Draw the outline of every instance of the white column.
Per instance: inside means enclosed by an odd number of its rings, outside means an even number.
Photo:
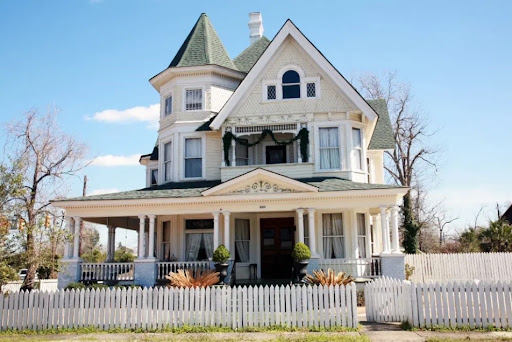
[[[236,142],[233,138],[232,143],[232,157],[231,166],[236,166]]]
[[[214,212],[213,214],[214,220],[213,239],[214,247],[214,251],[219,245],[219,217],[220,213],[218,212]]]
[[[379,228],[378,230],[379,215],[373,215],[371,216],[372,220],[373,239],[373,243],[372,254],[380,254],[381,250],[381,242]]]
[[[381,206],[380,208],[381,224],[382,236],[383,248],[382,253],[390,253],[389,230],[389,224],[388,220],[387,207],[385,206]]]
[[[312,256],[317,256],[316,243],[316,237],[315,216],[315,209],[309,208],[308,211],[308,228],[309,230],[308,235],[309,239],[310,249]]]
[[[113,262],[114,260],[115,240],[115,227],[108,224],[107,229],[108,227],[107,242],[107,253],[106,262]]]
[[[67,238],[65,242],[64,251],[64,259],[70,259],[71,257],[71,243],[68,238]],[[73,227],[72,218],[68,216],[65,217],[66,228],[67,230],[69,235],[73,234]]]
[[[392,240],[392,252],[395,253],[401,253],[400,247],[399,244],[399,240],[398,219],[398,212],[399,208],[396,205],[391,207],[391,218]]]
[[[72,218],[74,219],[74,238],[73,255],[73,259],[79,259],[79,253],[80,233],[80,224],[81,218],[77,216],[77,217]]]
[[[231,252],[230,243],[230,212],[223,212],[224,218],[224,244],[227,249]],[[233,252],[232,255],[233,256],[234,256]]]
[[[149,219],[149,239],[148,250],[147,259],[155,259],[154,250],[154,246],[155,240],[154,242],[155,230],[155,221],[156,215],[147,215]]]
[[[139,234],[138,251],[138,255],[137,259],[141,260],[144,259],[144,249],[145,221],[146,216],[144,215],[138,215],[140,221],[139,224]]]
[[[304,216],[303,218],[304,213],[304,209],[298,209],[296,210],[297,216],[297,220],[298,220],[297,224],[298,228],[298,240],[299,242],[304,243]]]

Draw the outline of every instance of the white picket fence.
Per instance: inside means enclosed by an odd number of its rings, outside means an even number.
[[[405,256],[405,263],[415,268],[410,279],[412,282],[436,281],[473,280],[475,279],[499,281],[512,281],[512,253],[460,253],[458,254],[410,254]]]
[[[146,330],[190,326],[220,326],[235,329],[246,327],[281,325],[291,327],[323,327],[344,326],[353,328],[357,327],[356,285],[352,284],[345,286],[326,287],[320,286],[299,286],[219,287],[188,289],[167,288],[80,290],[49,292],[20,292],[0,297],[0,330],[18,330],[31,329],[36,330],[68,328],[93,327],[104,330],[116,328],[132,329],[137,328]]]
[[[365,293],[367,320],[377,322],[408,322],[415,327],[430,327],[434,326],[458,328],[462,327],[481,328],[493,327],[502,328],[512,328],[512,282],[495,282],[473,281],[414,283],[383,278],[377,280],[366,286]]]
[[[39,291],[56,291],[58,290],[57,283],[57,279],[48,279],[46,280],[38,280],[35,282],[39,284]],[[6,291],[10,293],[15,292],[19,292],[22,285],[23,281],[14,281],[8,283],[3,286],[2,287],[2,291],[4,292]]]

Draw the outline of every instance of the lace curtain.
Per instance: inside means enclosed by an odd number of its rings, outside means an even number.
[[[323,222],[323,250],[324,258],[328,259],[333,258],[345,258],[344,241],[344,234],[343,225],[342,214],[323,214],[322,218]]]
[[[237,260],[235,261],[246,262],[250,262],[250,252],[249,247],[250,241],[250,220],[246,219],[235,219],[235,245]]]
[[[320,169],[340,169],[340,159],[339,144],[338,127],[332,127],[330,128],[319,128],[319,140],[320,148],[319,146],[320,156]]]

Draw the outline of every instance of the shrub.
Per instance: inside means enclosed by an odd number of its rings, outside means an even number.
[[[72,282],[64,289],[67,290],[72,290],[70,289],[79,290],[85,289],[88,287],[84,284],[79,282]]]
[[[317,270],[313,271],[313,276],[309,274],[305,278],[308,283],[316,285],[325,285],[329,286],[333,285],[347,285],[355,280],[351,276],[344,273],[345,272],[339,272],[336,276],[332,269],[328,269],[327,274],[322,270]]]
[[[180,270],[176,273],[171,272],[168,276],[164,277],[170,281],[169,287],[189,288],[194,287],[208,287],[216,284],[220,282],[219,273],[210,270],[202,271],[198,269],[194,270]]]
[[[109,287],[108,285],[104,284],[92,284],[86,287],[92,290],[95,289],[99,290],[104,289],[108,289]]]
[[[291,255],[293,259],[297,262],[307,260],[311,258],[311,253],[309,248],[303,243],[300,242],[295,245]]]
[[[227,262],[230,257],[230,253],[226,247],[222,244],[217,247],[213,254],[213,261],[217,262],[222,264]]]

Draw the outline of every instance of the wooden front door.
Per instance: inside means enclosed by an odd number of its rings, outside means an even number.
[[[261,237],[261,272],[262,278],[282,279],[291,277],[292,267],[293,262],[291,255],[294,245],[294,218],[270,218],[268,219],[261,219],[260,223]]]

